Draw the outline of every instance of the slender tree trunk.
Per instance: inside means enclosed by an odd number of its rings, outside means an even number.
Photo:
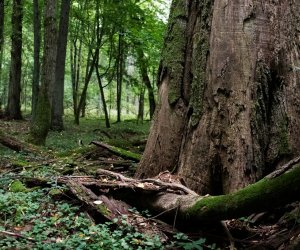
[[[78,105],[79,85],[80,76],[81,60],[82,42],[80,39],[79,46],[78,48],[77,46],[77,39],[73,41],[73,45],[71,45],[70,54],[71,77],[72,83],[72,94],[73,102],[74,118],[76,115],[76,113]]]
[[[44,21],[44,48],[43,63],[41,85],[39,92],[37,105],[36,110],[36,114],[34,118],[31,123],[29,139],[30,142],[37,145],[45,145],[47,135],[50,128],[51,120],[51,96],[54,84],[55,78],[56,53],[57,49],[56,42],[57,44],[56,13],[56,0],[49,0],[45,2]]]
[[[95,66],[98,82],[100,93],[103,108],[104,116],[105,114],[105,119],[106,127],[109,128],[110,128],[110,124],[108,112],[107,107],[104,91],[103,84],[102,86],[101,76],[99,70],[99,60],[98,58]]]
[[[142,50],[140,49],[138,49],[138,62],[140,70],[140,74],[141,74],[143,82],[147,88],[148,92],[149,105],[150,109],[150,119],[154,118],[153,117],[156,105],[155,101],[154,92],[150,79],[148,73],[147,65],[147,61]]]
[[[143,86],[141,86],[140,91],[139,98],[138,113],[137,120],[138,124],[139,122],[143,123],[144,119],[144,108],[145,92],[145,87]]]
[[[85,104],[86,96],[89,83],[95,66],[96,61],[96,57],[93,58],[91,62],[90,63],[91,56],[91,52],[89,52],[87,63],[86,74],[85,80],[83,88],[75,115],[75,124],[79,125],[80,115],[80,113]]]
[[[121,122],[121,113],[122,105],[121,107],[122,95],[122,91],[123,73],[123,56],[124,58],[123,49],[123,34],[119,34],[118,49],[118,58],[117,77],[117,122]]]
[[[33,21],[34,29],[34,64],[33,73],[32,94],[32,116],[34,117],[36,114],[36,108],[38,97],[40,78],[40,57],[41,37],[41,23],[40,16],[39,1],[37,0],[33,0],[34,18],[34,23]]]
[[[11,59],[10,74],[9,85],[8,102],[6,112],[9,119],[22,119],[21,110],[20,96],[21,92],[22,58],[22,23],[23,15],[22,4],[22,0],[13,0],[12,27],[12,36]]]
[[[152,176],[166,169],[178,174],[189,187],[200,193],[220,194],[232,192],[254,182],[273,170],[277,165],[300,153],[300,118],[299,114],[300,98],[299,90],[300,71],[296,70],[299,63],[299,41],[300,1],[246,1],[239,0],[233,1],[197,1],[175,0],[172,5],[168,30],[165,42],[160,73],[159,96],[159,104],[146,149],[137,172],[137,177]]]
[[[59,28],[57,46],[56,66],[55,73],[55,78],[53,90],[52,106],[51,127],[54,130],[60,131],[64,129],[63,122],[64,104],[63,106],[64,96],[64,87],[65,67],[67,44],[68,31],[69,21],[69,14],[70,10],[71,0],[61,0],[61,10]]]

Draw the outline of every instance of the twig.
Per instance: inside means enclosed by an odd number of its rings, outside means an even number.
[[[300,162],[300,156],[298,157],[293,159],[287,163],[277,170],[276,170],[265,177],[265,178],[270,179],[277,177],[281,175],[289,170],[296,164]]]
[[[107,170],[102,169],[98,169],[97,172],[96,172],[98,176],[102,174],[110,176],[116,178],[118,180],[120,180],[124,182],[134,182],[135,180],[131,178],[125,177],[124,175],[117,173]]]
[[[236,248],[235,249],[234,239],[229,230],[227,226],[225,221],[221,221],[221,225],[222,225],[228,237],[230,244],[230,250],[235,250]]]
[[[150,179],[144,179],[139,181],[142,182],[151,182],[160,186],[166,187],[172,189],[178,189],[185,192],[187,194],[194,195],[198,196],[198,194],[192,190],[186,187],[181,184],[175,183],[168,183],[160,181],[155,179],[149,178]]]
[[[36,240],[30,237],[27,237],[21,234],[12,232],[4,231],[0,231],[0,234],[8,235],[9,236],[23,238],[27,240],[35,242]]]
[[[176,209],[174,220],[173,225],[173,231],[175,229],[177,217],[179,208],[179,204]]]

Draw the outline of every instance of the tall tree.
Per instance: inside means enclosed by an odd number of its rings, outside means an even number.
[[[124,35],[123,31],[120,31],[118,37],[118,46],[117,65],[117,122],[121,122],[121,112],[122,108],[121,104],[122,100],[122,87],[123,83],[124,65]]]
[[[21,89],[21,81],[22,59],[22,23],[23,15],[22,4],[22,0],[13,0],[13,9],[11,22],[12,24],[12,34],[11,38],[12,40],[11,51],[11,55],[10,76],[9,83],[8,102],[6,110],[6,115],[11,119],[22,119],[20,99]]]
[[[40,57],[41,37],[41,24],[40,15],[39,0],[33,0],[33,10],[34,16],[33,20],[34,32],[34,62],[33,73],[32,94],[32,116],[36,116],[36,108],[38,97],[40,78]]]
[[[52,89],[54,85],[55,77],[56,53],[57,49],[56,45],[57,41],[56,18],[56,0],[49,0],[45,2],[44,11],[44,46],[43,63],[41,85],[38,97],[37,105],[36,110],[36,114],[32,120],[31,125],[29,141],[32,143],[39,145],[44,145],[46,140],[47,135],[50,127],[51,119],[51,97]]]
[[[170,17],[162,58],[159,80],[159,103],[144,155],[137,171],[137,177],[152,176],[167,169],[178,174],[188,186],[201,193],[219,194],[232,192],[254,182],[273,170],[277,165],[300,153],[300,118],[299,114],[300,100],[299,86],[300,80],[300,73],[297,69],[299,62],[299,40],[300,2],[287,0],[279,1],[241,1],[213,1],[209,0],[199,1],[173,0]]]
[[[64,97],[64,87],[65,69],[66,55],[67,43],[69,20],[69,14],[70,10],[71,0],[61,0],[61,10],[59,28],[57,46],[57,50],[56,65],[54,86],[53,87],[52,108],[51,125],[52,129],[60,131],[64,128],[63,124],[64,104],[63,105]]]
[[[148,63],[143,51],[141,48],[137,48],[138,58],[138,64],[140,71],[141,77],[145,86],[147,87],[149,103],[150,115],[151,120],[153,117],[156,105],[154,93],[154,90],[152,86],[151,81],[148,74]]]
[[[5,15],[4,8],[4,0],[0,0],[0,86],[2,89],[2,64],[3,54],[4,36],[4,13]],[[0,97],[0,111],[2,108],[2,97]]]

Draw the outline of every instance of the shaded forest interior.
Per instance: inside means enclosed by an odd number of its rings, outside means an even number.
[[[183,186],[178,178],[167,171],[153,178],[139,181],[130,177],[134,174],[140,155],[144,149],[149,128],[149,121],[140,126],[134,121],[125,121],[120,124],[114,124],[111,129],[106,129],[104,119],[99,127],[99,119],[88,119],[83,121],[80,129],[72,124],[72,120],[66,121],[68,129],[62,132],[50,132],[48,148],[42,148],[30,145],[22,140],[29,131],[29,121],[1,122],[1,131],[8,132],[0,135],[1,151],[1,186],[0,203],[3,209],[0,216],[15,216],[13,220],[1,218],[6,226],[1,228],[0,243],[4,250],[9,241],[13,246],[27,246],[34,247],[40,244],[44,246],[79,246],[70,239],[67,239],[65,233],[58,227],[62,227],[59,217],[59,202],[76,210],[76,218],[70,218],[65,215],[71,225],[81,218],[81,213],[85,214],[92,224],[101,225],[106,222],[114,222],[109,226],[112,233],[116,229],[115,225],[122,230],[121,238],[130,238],[129,249],[140,247],[144,249],[196,249],[200,247],[207,249],[225,249],[231,246],[240,249],[279,249],[284,246],[288,249],[297,249],[297,238],[300,232],[299,219],[299,203],[295,202],[281,207],[274,197],[267,204],[267,209],[257,210],[251,204],[235,215],[226,212],[219,218],[221,210],[217,209],[214,214],[196,222],[195,218],[191,221],[181,215],[178,205],[171,201],[182,197],[197,196],[197,194]],[[46,203],[43,209],[49,208],[44,219],[38,219],[41,207],[39,203],[36,219],[30,217],[33,204],[25,204],[19,196],[29,197],[39,189]],[[92,240],[88,237],[100,237],[96,231],[90,235],[87,231],[81,241],[87,244],[86,249],[92,249],[93,243],[100,244],[96,239]],[[35,231],[39,224],[45,231],[41,240],[36,238]],[[283,172],[298,165],[300,159],[295,159]],[[58,215],[57,221],[46,225],[43,220],[52,219]],[[81,233],[79,225],[73,233],[77,235]],[[5,196],[9,194],[16,197],[11,201]],[[148,246],[146,237],[150,237],[152,246]],[[48,226],[52,227],[52,237],[47,230]],[[294,183],[296,193],[291,195],[298,195],[299,191]],[[190,198],[182,200],[187,205]],[[22,209],[22,214],[18,213],[18,206]],[[158,203],[162,198],[163,207]],[[269,206],[273,202],[275,206]]]
[[[300,93],[300,50],[300,1],[245,1],[138,0],[31,0],[0,0],[0,249],[237,249],[300,250]]]

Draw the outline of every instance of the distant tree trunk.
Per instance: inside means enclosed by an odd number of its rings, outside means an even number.
[[[5,87],[1,85],[3,85],[2,78],[2,63],[3,55],[4,37],[4,14],[5,16],[4,7],[4,0],[0,0],[0,88]],[[2,110],[3,100],[2,96],[0,96],[0,110]]]
[[[144,108],[145,92],[145,87],[143,86],[142,85],[140,89],[139,100],[138,113],[137,120],[138,124],[139,122],[143,123],[144,119]]]
[[[94,57],[91,61],[91,52],[89,52],[87,61],[86,72],[83,89],[80,97],[78,105],[76,109],[75,116],[75,124],[78,125],[79,125],[80,115],[81,112],[83,107],[85,106],[86,96],[89,83],[92,76],[93,71],[95,66],[96,61],[96,57]]]
[[[13,0],[12,26],[12,34],[11,57],[10,76],[9,83],[8,102],[6,112],[7,117],[10,119],[22,119],[20,98],[21,90],[21,78],[22,72],[21,74],[22,66],[22,23],[23,15],[22,4],[22,0]]]
[[[76,113],[78,105],[78,99],[79,85],[80,75],[81,61],[82,41],[78,42],[80,43],[78,47],[77,46],[77,39],[75,39],[72,43],[70,50],[70,61],[71,71],[72,91],[73,105],[74,117],[76,116],[75,112]]]
[[[122,96],[122,92],[123,74],[123,65],[124,61],[123,39],[123,34],[120,33],[119,35],[118,46],[118,57],[117,76],[117,122],[121,122],[121,113],[122,105],[121,107]]]
[[[98,58],[95,66],[98,82],[100,93],[103,109],[104,114],[105,116],[105,120],[106,128],[110,128],[110,124],[108,112],[107,107],[104,91],[103,84],[102,86],[101,76],[99,70],[99,60]]]
[[[56,45],[57,41],[56,18],[56,0],[49,0],[45,2],[44,21],[44,48],[43,63],[41,85],[39,92],[37,105],[36,110],[36,114],[32,120],[31,125],[29,139],[30,142],[37,145],[45,145],[47,135],[50,128],[51,118],[51,97],[52,89],[54,85],[55,77],[56,53],[57,49]]]
[[[69,16],[71,0],[61,0],[61,10],[59,28],[57,46],[56,66],[55,73],[55,78],[53,90],[52,105],[51,128],[54,130],[60,131],[64,129],[63,122],[64,104],[63,106],[64,96],[64,87],[65,67],[66,55],[67,43],[69,20]]]
[[[147,61],[144,55],[144,54],[143,50],[139,49],[138,50],[138,62],[140,70],[140,72],[143,82],[147,88],[148,92],[149,105],[150,111],[150,119],[154,118],[153,117],[156,105],[155,101],[154,92],[150,79],[148,74]]]
[[[202,194],[218,194],[232,192],[254,182],[273,170],[277,165],[300,153],[300,110],[300,95],[299,46],[300,1],[277,1],[216,1],[173,0],[169,24],[162,57],[159,88],[159,104],[144,154],[136,174],[137,177],[153,176],[167,169],[178,174],[189,187]]]
[[[33,22],[34,28],[34,64],[33,73],[32,94],[32,116],[33,118],[36,114],[36,108],[38,97],[40,78],[40,57],[41,37],[41,23],[40,16],[39,1],[37,0],[33,0],[34,18]]]
[[[84,96],[83,95],[84,99],[81,109],[81,113],[80,117],[83,118],[86,116],[87,101],[87,91]]]

